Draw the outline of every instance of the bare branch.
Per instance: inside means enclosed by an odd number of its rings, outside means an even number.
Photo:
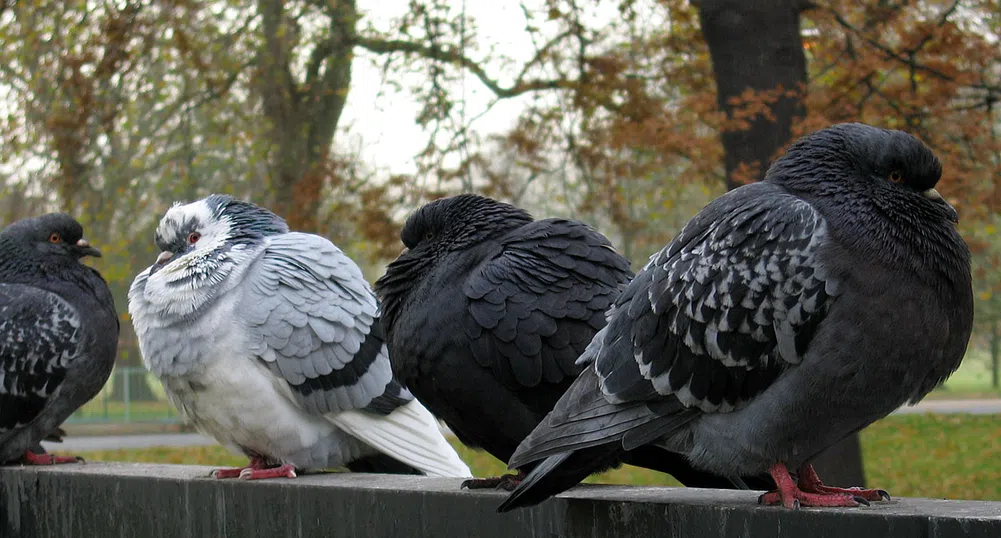
[[[487,74],[483,67],[454,48],[429,45],[403,40],[387,40],[358,36],[355,42],[356,45],[376,54],[385,54],[396,53],[413,54],[430,59],[454,64],[462,67],[478,78],[481,82],[485,86],[499,98],[509,98],[531,92],[544,90],[571,89],[576,85],[575,81],[561,78],[557,79],[542,79],[524,80],[520,77],[514,84],[508,87],[503,87],[494,79]]]
[[[842,27],[860,38],[868,44],[885,55],[886,57],[897,61],[907,66],[912,69],[926,73],[939,79],[951,82],[955,80],[953,77],[937,69],[918,63],[914,57],[906,57],[868,36],[861,30],[857,28],[848,21],[832,8],[829,7],[824,9],[830,13],[836,22]],[[991,91],[1001,91],[1001,87],[988,85],[985,81],[977,84],[970,84],[970,87]]]

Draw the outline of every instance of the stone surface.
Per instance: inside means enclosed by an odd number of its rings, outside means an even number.
[[[757,493],[692,489],[584,485],[534,508],[501,515],[494,511],[505,495],[498,491],[459,491],[459,480],[343,473],[302,476],[298,479],[251,482],[236,480],[217,481],[207,477],[212,468],[195,466],[92,463],[51,467],[0,467],[0,538],[143,537],[156,538],[239,537],[447,537],[518,538],[645,536],[692,537],[794,537],[823,538],[829,536],[936,538],[1001,536],[1001,502],[901,499],[854,509],[805,509],[795,512],[756,504]]]

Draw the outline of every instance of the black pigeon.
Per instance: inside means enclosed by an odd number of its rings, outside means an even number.
[[[824,487],[808,462],[821,451],[908,402],[917,402],[956,369],[965,353],[972,326],[973,310],[969,250],[955,228],[956,212],[935,190],[942,167],[931,151],[912,135],[859,124],[840,124],[799,139],[769,170],[764,181],[739,188],[708,204],[618,297],[606,328],[598,334],[581,359],[590,364],[542,424],[519,446],[510,463],[515,466],[542,461],[501,506],[500,511],[533,504],[577,484],[608,446],[620,451],[653,444],[683,454],[695,467],[726,476],[769,472],[779,488],[760,499],[770,505],[852,506],[889,496],[884,491]],[[798,484],[791,478],[786,466],[798,469]]]
[[[77,458],[37,454],[42,439],[59,439],[63,435],[60,425],[77,409],[96,395],[109,378],[116,355],[119,325],[111,293],[100,274],[79,261],[84,256],[101,256],[100,252],[83,239],[83,227],[69,215],[56,213],[14,222],[0,233],[0,462],[20,461],[27,464],[73,463]]]
[[[406,249],[374,286],[382,301],[382,313],[394,375],[434,414],[445,422],[464,444],[483,449],[506,463],[520,442],[545,417],[583,368],[574,362],[605,322],[605,311],[632,276],[628,261],[616,252],[605,237],[581,222],[563,219],[534,220],[526,211],[482,196],[465,194],[433,201],[412,214],[400,234]],[[652,446],[625,454],[612,450],[594,472],[624,462],[668,472],[686,485],[727,488],[746,484],[692,469],[681,457]],[[465,487],[514,487],[522,474],[464,482]],[[766,477],[755,484],[769,485]]]

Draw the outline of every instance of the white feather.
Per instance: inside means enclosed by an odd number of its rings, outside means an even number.
[[[384,416],[356,410],[326,416],[336,426],[382,452],[431,476],[442,477],[472,477],[471,471],[445,439],[434,417],[416,399]]]

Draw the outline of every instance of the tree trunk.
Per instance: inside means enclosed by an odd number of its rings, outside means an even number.
[[[737,125],[731,122],[722,130],[721,137],[725,152],[725,166],[728,190],[746,183],[763,179],[767,167],[776,155],[792,138],[791,126],[796,117],[805,115],[803,93],[807,80],[806,63],[800,31],[800,13],[810,5],[805,0],[700,0],[699,5],[702,31],[710,52],[717,86],[718,104],[731,121],[743,108],[738,100],[750,89],[759,97],[768,96],[769,111],[749,117],[746,125]],[[864,486],[861,448],[857,434],[853,434],[815,458],[814,463],[819,475],[831,484]]]
[[[802,0],[749,1],[745,0],[702,0],[699,4],[702,31],[710,52],[717,86],[718,104],[730,120],[745,107],[740,104],[751,89],[757,98],[771,103],[770,111],[747,118],[749,124],[737,125],[730,121],[722,131],[722,141],[725,151],[725,166],[728,189],[762,179],[768,165],[776,154],[791,139],[791,127],[794,117],[806,115],[801,94],[807,82],[806,63],[800,32],[800,12],[808,5]]]
[[[354,1],[343,0],[324,4],[329,33],[311,50],[303,81],[296,80],[293,74],[293,49],[297,43],[298,23],[286,15],[284,0],[258,0],[264,38],[258,57],[257,89],[271,128],[271,191],[275,194],[274,211],[285,218],[294,231],[316,232],[319,228],[318,216],[327,176],[327,162],[336,129],[349,89],[357,15]]]

